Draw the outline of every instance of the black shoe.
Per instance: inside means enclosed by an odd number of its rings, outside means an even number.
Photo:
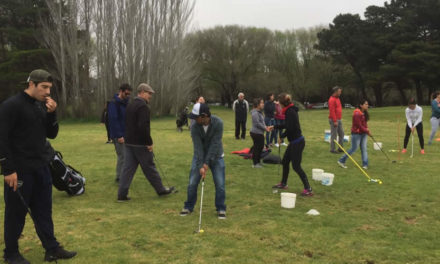
[[[30,262],[23,257],[20,253],[18,253],[10,257],[4,257],[5,262],[9,264],[30,264]]]
[[[339,152],[335,151],[330,150],[330,152],[334,154],[339,154],[337,153]]]
[[[163,196],[168,195],[174,192],[175,188],[176,187],[172,186],[168,188],[166,187],[165,186],[165,190],[157,194],[160,196]]]
[[[118,200],[116,201],[121,202],[126,202],[130,200],[131,200],[131,198],[127,196],[123,196],[125,197],[118,197]]]
[[[341,153],[344,152],[342,149],[338,148],[337,152]]]
[[[51,262],[60,259],[68,259],[72,258],[77,255],[77,252],[72,251],[68,251],[63,248],[63,247],[60,246],[55,249],[50,251],[46,251],[45,256],[45,261]]]

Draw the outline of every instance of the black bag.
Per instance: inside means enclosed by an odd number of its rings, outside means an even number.
[[[52,178],[52,182],[56,189],[60,191],[65,191],[71,196],[84,194],[85,190],[85,178],[81,174],[81,173],[76,170],[72,167],[64,163],[62,159],[63,158],[60,152],[55,152],[55,154],[49,165],[51,172]]]
[[[263,163],[274,164],[281,164],[281,158],[279,156],[271,154],[269,154],[263,158]]]

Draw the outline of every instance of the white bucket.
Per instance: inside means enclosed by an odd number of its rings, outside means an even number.
[[[330,173],[323,173],[322,176],[322,185],[324,185],[329,186],[333,184],[334,176],[334,174]]]
[[[331,130],[325,130],[324,133],[324,141],[330,143],[331,135]]]
[[[295,206],[296,198],[296,194],[294,193],[290,193],[285,192],[281,193],[281,207],[286,208],[294,208]]]
[[[313,169],[312,170],[312,179],[316,181],[322,181],[322,175],[324,172],[324,170],[315,168]]]
[[[374,142],[373,146],[374,150],[381,150],[382,146],[382,143],[380,142]]]

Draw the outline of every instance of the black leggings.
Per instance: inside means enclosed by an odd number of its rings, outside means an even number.
[[[253,163],[254,165],[260,163],[261,154],[264,146],[264,135],[262,134],[256,134],[251,132],[250,134],[252,139],[253,139],[253,148],[252,146],[253,154]]]
[[[423,131],[423,127],[422,123],[420,123],[416,126],[417,134],[418,136],[421,149],[424,149],[424,144]],[[407,123],[406,127],[406,131],[404,141],[404,147],[406,150],[408,143],[411,132],[411,128],[410,128]]]
[[[306,173],[303,170],[301,166],[302,155],[305,145],[305,140],[293,144],[289,144],[284,154],[282,162],[283,166],[283,172],[282,183],[286,185],[288,177],[289,171],[289,163],[292,162],[292,167],[299,176],[304,186],[304,189],[310,189],[310,185],[308,181]]]

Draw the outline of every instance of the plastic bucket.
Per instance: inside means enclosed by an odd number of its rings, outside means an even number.
[[[285,192],[281,193],[281,207],[286,208],[294,208],[295,206],[296,198],[296,194],[294,193],[290,193]]]
[[[323,173],[322,176],[322,185],[324,185],[329,186],[333,184],[334,176],[334,174],[330,173]]]
[[[313,169],[312,170],[312,179],[316,181],[322,181],[322,175],[324,172],[324,170],[315,168]]]
[[[382,143],[380,142],[374,142],[373,146],[374,150],[381,150],[382,146]]]
[[[326,142],[330,142],[331,136],[331,130],[325,130],[324,133],[324,141]]]

